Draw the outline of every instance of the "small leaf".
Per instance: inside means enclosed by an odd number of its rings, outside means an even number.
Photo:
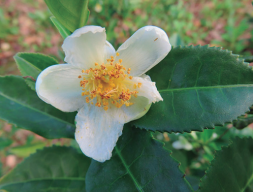
[[[61,24],[54,16],[51,16],[50,18],[53,23],[58,30],[61,35],[64,39],[70,35],[71,34],[69,30],[67,29],[62,25]]]
[[[86,191],[120,191],[118,192],[142,191],[150,192],[157,191],[189,191],[193,189],[190,186],[179,169],[178,164],[170,155],[169,151],[166,150],[161,143],[153,139],[150,133],[145,131],[134,128],[133,129],[129,126],[125,124],[122,136],[121,135],[114,150],[111,159],[103,163],[94,160],[93,159],[86,176]]]
[[[237,137],[230,146],[224,148],[216,153],[215,158],[212,162],[210,167],[207,169],[206,174],[202,179],[200,185],[200,191],[205,192],[243,192],[249,186],[253,179],[253,142],[252,138],[245,138],[241,139]]]
[[[17,53],[14,57],[14,58],[19,69],[23,77],[27,77],[25,79],[27,84],[31,87],[31,89],[35,90],[35,81],[41,71],[52,65],[58,64],[58,60],[57,62],[54,58],[41,54],[37,53]]]
[[[42,136],[49,139],[65,137],[69,138],[73,138],[75,129],[74,122],[74,118],[77,113],[64,113],[41,100],[34,91],[29,88],[22,77],[18,76],[7,76],[3,77],[0,77],[0,118],[10,123],[15,124],[19,127],[29,130]]]
[[[31,154],[36,152],[36,150],[41,149],[45,147],[45,143],[37,143],[28,145],[13,147],[8,151],[11,153],[17,155],[15,156],[23,157],[27,157]]]
[[[85,183],[84,179],[91,160],[84,155],[77,152],[74,148],[53,146],[54,147],[49,147],[39,151],[27,158],[16,167],[9,173],[0,179],[0,190],[3,190],[11,192],[17,191],[22,192],[33,192],[74,191],[85,191]]]
[[[246,112],[253,103],[253,74],[252,69],[235,55],[230,52],[222,50],[219,48],[205,46],[177,47],[171,50],[166,58],[147,73],[155,83],[164,101],[153,104],[147,114],[140,119],[133,121],[132,124],[140,128],[155,131],[180,132],[201,131],[205,128],[214,128],[215,125],[222,125],[226,122],[230,122]]]
[[[45,0],[45,2],[52,13],[61,24],[70,31],[72,32],[81,27],[85,26],[87,22],[89,15],[88,4],[88,0],[77,0],[73,1],[67,0]]]

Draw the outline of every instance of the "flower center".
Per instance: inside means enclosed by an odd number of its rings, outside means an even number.
[[[134,89],[141,87],[142,83],[136,83],[132,80],[133,76],[127,76],[130,74],[131,68],[127,69],[121,65],[122,59],[116,62],[115,59],[116,57],[111,56],[111,58],[107,60],[106,64],[102,63],[100,66],[98,63],[95,63],[95,68],[91,68],[86,70],[82,70],[82,74],[77,77],[83,80],[80,81],[80,85],[82,88],[82,96],[86,96],[86,102],[93,104],[93,99],[96,97],[97,101],[94,106],[102,107],[107,111],[110,103],[119,108],[125,105],[125,106],[130,106],[134,104],[130,102],[131,96],[137,97],[138,91]],[[119,52],[115,54],[119,57]]]

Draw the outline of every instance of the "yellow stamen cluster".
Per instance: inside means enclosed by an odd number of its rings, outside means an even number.
[[[103,63],[100,65],[97,63],[94,64],[96,68],[91,68],[86,70],[82,70],[82,75],[79,75],[78,78],[81,79],[80,84],[82,88],[82,96],[86,96],[85,99],[86,103],[90,103],[93,104],[93,99],[97,99],[96,100],[95,106],[99,107],[103,107],[104,110],[108,110],[110,103],[119,108],[123,106],[123,105],[128,106],[134,104],[130,102],[131,96],[137,97],[138,91],[134,89],[141,87],[142,83],[136,83],[132,81],[133,77],[126,74],[130,74],[131,68],[127,69],[121,65],[123,59],[119,59],[116,63],[115,57],[111,56],[111,58],[107,60],[106,64]],[[119,56],[119,53],[116,53],[116,56]]]

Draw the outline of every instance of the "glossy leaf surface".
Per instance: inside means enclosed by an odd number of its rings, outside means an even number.
[[[155,83],[164,101],[153,104],[147,114],[140,119],[131,123],[137,127],[155,131],[180,132],[201,131],[205,128],[214,128],[215,125],[221,125],[226,122],[230,122],[246,112],[252,104],[253,94],[253,74],[252,69],[235,55],[230,52],[213,47],[204,46],[177,47],[172,49],[166,58],[147,73]]]
[[[71,34],[69,30],[67,29],[62,25],[61,24],[53,15],[51,18],[50,16],[50,18],[52,22],[55,26],[61,35],[64,39],[70,35]]]
[[[88,0],[77,0],[73,1],[67,0],[45,0],[45,2],[52,13],[63,26],[72,32],[81,27],[85,26],[87,22],[89,15],[88,4]]]

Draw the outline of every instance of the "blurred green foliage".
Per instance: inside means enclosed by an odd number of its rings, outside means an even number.
[[[239,138],[248,137],[253,137],[253,131],[252,126],[245,125],[242,129],[236,129],[232,124],[228,124],[221,127],[219,126],[214,129],[205,129],[204,132],[195,132],[179,134],[173,133],[169,134],[165,133],[163,134],[158,132],[154,134],[155,138],[165,142],[165,148],[166,148],[172,151],[172,156],[180,162],[180,169],[188,176],[201,178],[204,174],[205,170],[209,167],[210,163],[214,158],[215,151],[220,150],[222,146],[228,146],[235,137],[241,137]],[[198,181],[197,184],[198,187]]]
[[[128,37],[131,35],[138,29],[145,25],[153,25],[158,26],[165,30],[171,37],[175,32],[181,37],[185,44],[207,44],[209,43],[218,45],[239,54],[252,45],[252,41],[241,37],[246,32],[250,32],[252,29],[252,17],[249,13],[241,14],[237,14],[237,10],[241,9],[245,9],[245,4],[251,3],[249,1],[243,2],[239,1],[227,0],[222,1],[218,0],[209,1],[205,0],[200,1],[180,0],[159,0],[155,1],[143,0],[123,0],[118,2],[109,0],[94,0],[89,2],[89,6],[91,13],[88,24],[104,26],[107,30],[107,38],[116,47],[120,45],[119,37]],[[223,31],[219,36],[217,41],[214,37],[210,37],[210,33],[215,30]],[[217,26],[217,23],[221,23],[223,27]]]

